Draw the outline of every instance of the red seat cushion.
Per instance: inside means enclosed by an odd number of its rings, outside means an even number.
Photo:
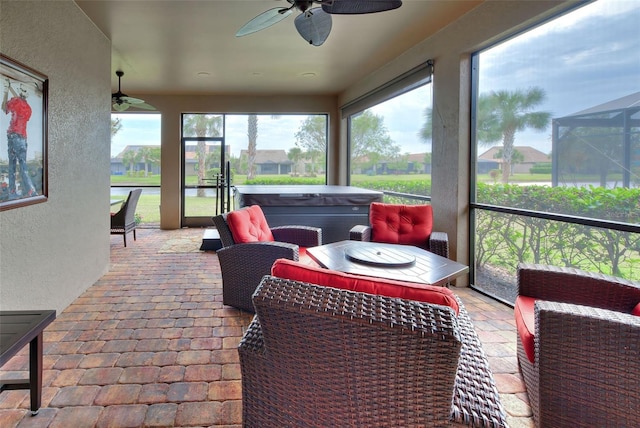
[[[365,276],[354,275],[316,267],[285,259],[279,259],[272,265],[271,275],[281,278],[300,281],[318,285],[372,294],[418,301],[451,307],[457,314],[459,310],[458,303],[453,292],[446,288]]]
[[[536,300],[535,298],[527,296],[518,296],[516,299],[514,312],[517,330],[521,340],[525,352],[530,362],[534,364],[535,356],[535,347],[534,343],[535,337],[535,317],[534,308]]]
[[[233,211],[227,214],[226,220],[234,240],[237,243],[259,242],[270,241],[274,241],[273,235],[270,229],[263,212],[257,204],[237,210]]]
[[[370,224],[372,228],[372,241],[387,243],[410,245],[426,248],[432,230],[433,214],[431,205],[415,205],[387,204],[375,202],[370,205]]]

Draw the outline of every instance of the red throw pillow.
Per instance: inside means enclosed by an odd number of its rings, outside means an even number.
[[[535,354],[535,347],[534,343],[535,337],[535,315],[534,308],[536,300],[535,298],[527,296],[518,296],[516,299],[514,312],[517,330],[521,340],[525,352],[530,362],[534,364]]]
[[[634,308],[631,313],[631,314],[636,316],[640,316],[640,303],[638,303]]]
[[[254,205],[230,212],[227,215],[226,220],[233,238],[236,243],[260,242],[269,241],[274,241],[273,235],[262,210],[259,205]]]
[[[410,245],[426,248],[432,230],[433,214],[431,205],[412,205],[388,204],[373,202],[370,207],[370,224],[372,228],[372,241],[386,243]]]
[[[447,288],[365,276],[354,275],[307,265],[286,259],[277,259],[270,270],[272,275],[280,278],[300,281],[318,285],[390,297],[394,297],[451,307],[458,315],[459,307],[453,292]]]

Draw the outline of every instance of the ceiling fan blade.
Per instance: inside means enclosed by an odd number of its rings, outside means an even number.
[[[113,106],[112,106],[115,111],[117,111],[121,112],[126,110],[129,108],[129,104],[123,103],[114,103]]]
[[[144,103],[144,100],[132,97],[126,96],[124,96],[120,98],[123,102],[130,104],[137,104]]]
[[[320,46],[325,42],[331,31],[332,25],[332,19],[330,15],[318,7],[309,10],[296,17],[295,22],[295,26],[299,33],[306,41],[315,46]]]
[[[292,13],[291,9],[281,8],[272,8],[260,14],[248,22],[237,31],[236,37],[239,37],[254,33],[267,28],[281,21]]]
[[[322,9],[326,12],[332,14],[363,14],[381,12],[399,8],[402,4],[402,0],[333,0],[333,1],[322,5]]]
[[[130,105],[130,107],[138,109],[149,110],[156,110],[156,108],[151,105],[144,102],[139,103]]]

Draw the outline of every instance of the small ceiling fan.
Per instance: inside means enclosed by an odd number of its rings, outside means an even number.
[[[329,35],[332,25],[331,14],[365,14],[386,11],[398,8],[402,5],[402,0],[287,0],[291,7],[272,8],[260,14],[248,22],[237,31],[236,37],[248,35],[269,27],[279,22],[291,14],[295,8],[301,12],[296,18],[294,23],[299,33],[306,41],[315,46],[319,46],[323,44]],[[321,7],[312,7],[314,3],[319,4]]]
[[[121,78],[125,73],[119,69],[116,73],[118,77],[118,91],[112,94],[113,109],[120,112],[127,110],[131,107],[139,109],[148,110],[156,110],[154,107],[144,102],[144,100],[127,96],[127,95],[121,92]]]

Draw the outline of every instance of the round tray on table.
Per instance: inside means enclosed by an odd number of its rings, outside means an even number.
[[[414,264],[416,259],[414,255],[408,253],[400,250],[381,246],[362,247],[357,245],[353,245],[345,249],[345,256],[348,260],[359,263],[382,267],[406,267]]]

